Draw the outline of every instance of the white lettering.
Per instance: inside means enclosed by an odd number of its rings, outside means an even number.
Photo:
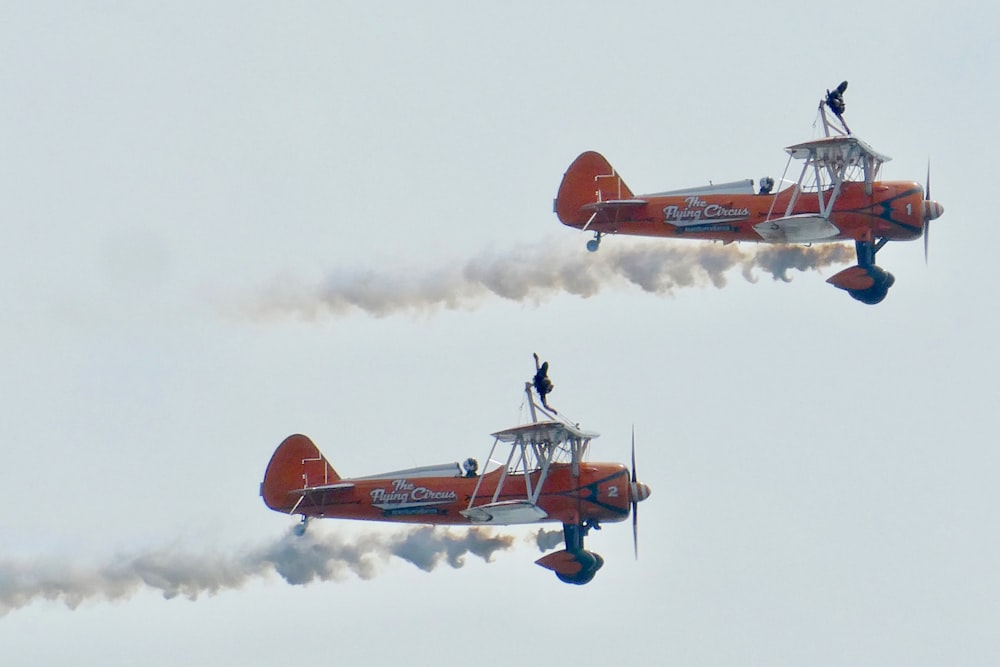
[[[402,504],[416,502],[445,502],[457,500],[457,494],[454,490],[442,491],[437,491],[423,487],[418,487],[404,479],[402,480],[392,480],[391,489],[380,488],[374,489],[370,492],[372,504]]]
[[[702,211],[695,209],[694,210],[687,208],[682,209],[675,205],[671,205],[664,208],[665,221],[697,220],[701,220]]]
[[[684,198],[685,206],[671,205],[665,206],[663,210],[665,222],[679,225],[700,223],[705,224],[722,221],[748,218],[751,214],[747,207],[737,208],[714,203],[710,204],[696,195]]]
[[[707,218],[714,219],[727,219],[745,217],[749,217],[749,208],[728,208],[717,204],[713,204],[705,207],[705,214]]]

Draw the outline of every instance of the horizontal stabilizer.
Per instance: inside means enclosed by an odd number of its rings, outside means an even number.
[[[354,483],[337,483],[299,489],[289,491],[290,496],[298,498],[290,513],[292,513],[301,507],[320,506],[336,502],[343,502],[346,494],[354,488]]]
[[[302,495],[303,496],[332,491],[345,490],[353,488],[355,484],[348,482],[343,482],[339,483],[331,484],[321,486],[298,489],[289,492],[294,495]]]
[[[611,200],[587,204],[582,207],[583,210],[599,211],[604,210],[614,210],[638,207],[645,205],[649,202],[643,199],[630,199],[626,200]]]

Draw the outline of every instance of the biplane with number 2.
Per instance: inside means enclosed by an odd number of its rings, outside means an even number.
[[[875,264],[876,253],[890,240],[911,240],[923,236],[926,260],[929,223],[943,214],[943,206],[930,198],[930,174],[928,168],[926,188],[914,181],[880,181],[881,165],[889,159],[852,134],[843,116],[846,81],[820,101],[819,111],[824,137],[788,147],[789,165],[793,159],[804,162],[798,179],[782,189],[773,194],[774,180],[766,176],[755,193],[752,179],[638,196],[634,195],[604,157],[595,152],[584,152],[573,162],[564,176],[553,208],[562,224],[595,234],[586,247],[597,252],[603,235],[622,234],[722,241],[747,241],[784,244],[855,241],[857,264],[832,276],[827,281],[864,303],[875,304],[883,301],[895,278]]]
[[[532,421],[494,433],[494,443],[482,473],[472,457],[464,462],[414,468],[361,477],[341,478],[308,436],[291,435],[279,445],[268,464],[260,493],[270,509],[302,517],[301,531],[310,518],[337,518],[408,523],[484,526],[561,522],[566,548],[543,556],[535,562],[554,571],[561,581],[580,585],[589,582],[604,563],[600,555],[584,549],[584,537],[603,523],[622,521],[632,514],[635,549],[637,554],[637,503],[650,496],[650,488],[636,479],[634,437],[631,472],[620,463],[594,463],[588,461],[590,443],[599,434],[583,430],[562,417],[543,400],[552,383],[538,381],[548,365],[541,366],[534,382],[541,402],[536,402],[530,381],[524,387]]]

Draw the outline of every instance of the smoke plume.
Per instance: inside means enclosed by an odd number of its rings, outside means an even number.
[[[301,537],[291,530],[272,542],[231,554],[195,554],[169,549],[119,556],[102,565],[84,566],[75,563],[54,561],[26,563],[0,558],[0,616],[40,599],[60,600],[73,609],[87,599],[118,600],[128,598],[142,589],[158,590],[167,600],[181,595],[193,600],[204,594],[211,595],[227,589],[237,589],[252,580],[270,577],[275,572],[289,584],[305,585],[315,581],[341,580],[351,575],[367,580],[376,576],[383,565],[393,557],[404,560],[429,573],[443,562],[453,568],[462,568],[466,554],[470,553],[489,562],[497,551],[510,549],[515,538],[476,528],[454,532],[429,526],[391,534],[370,533],[348,538],[321,532],[313,526]]]
[[[647,292],[664,295],[680,289],[699,286],[725,287],[729,271],[738,268],[746,281],[756,282],[760,271],[777,280],[790,282],[789,270],[814,270],[853,260],[853,249],[840,243],[811,246],[753,246],[751,250],[737,245],[648,241],[633,242],[616,238],[594,253],[584,252],[579,246],[548,242],[501,251],[488,251],[466,261],[430,268],[383,270],[359,267],[333,269],[319,285],[301,285],[291,280],[275,281],[248,305],[252,317],[290,316],[310,320],[325,315],[342,316],[358,310],[379,318],[401,312],[424,313],[441,309],[474,308],[489,299],[498,298],[512,301],[539,303],[563,292],[588,299],[602,290],[634,285]]]
[[[560,529],[551,530],[540,528],[534,536],[534,541],[540,552],[545,552],[554,549],[564,543],[564,531]]]

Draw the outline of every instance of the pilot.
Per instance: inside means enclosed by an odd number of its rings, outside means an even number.
[[[469,457],[463,464],[463,468],[465,472],[465,477],[476,477],[478,469],[478,462],[475,458]]]
[[[546,402],[546,395],[552,391],[554,387],[547,375],[548,367],[548,362],[540,362],[538,355],[533,353],[536,367],[536,373],[533,379],[533,385],[540,398],[542,404],[546,409],[553,410]]]
[[[764,195],[770,194],[772,192],[774,185],[774,181],[772,177],[766,176],[761,179],[760,184],[759,194]]]

